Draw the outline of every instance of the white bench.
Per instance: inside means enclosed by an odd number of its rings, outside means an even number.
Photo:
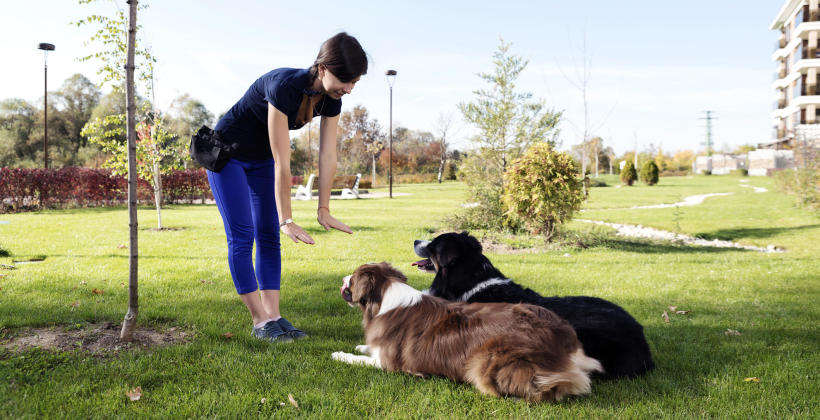
[[[311,194],[313,183],[315,178],[315,174],[311,174],[308,179],[308,180],[305,186],[299,185],[294,197],[295,200],[311,200]]]
[[[359,199],[359,183],[362,175],[359,173],[354,176],[350,175],[346,176],[335,176],[333,180],[332,189],[341,189],[341,199]],[[294,200],[311,200],[314,187],[315,175],[311,173],[305,185],[299,185],[294,196]]]

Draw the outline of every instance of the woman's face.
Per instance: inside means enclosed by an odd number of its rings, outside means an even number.
[[[357,77],[351,81],[347,82],[342,82],[326,68],[320,67],[321,72],[320,72],[322,87],[327,94],[334,99],[339,99],[346,94],[350,94],[355,84],[359,80],[361,76]]]

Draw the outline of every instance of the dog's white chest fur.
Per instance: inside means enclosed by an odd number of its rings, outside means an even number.
[[[405,307],[415,305],[421,301],[423,294],[419,291],[410,286],[405,283],[399,282],[393,282],[384,294],[379,311],[377,316],[381,315],[391,310],[401,307]]]

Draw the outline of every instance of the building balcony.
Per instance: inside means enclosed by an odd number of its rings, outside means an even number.
[[[816,22],[808,22],[802,23],[796,27],[790,38],[788,39],[783,38],[785,45],[775,51],[772,56],[772,60],[775,61],[782,59],[788,56],[790,52],[794,51],[798,46],[802,44],[803,40],[808,40],[809,33],[813,31],[820,31],[820,22],[814,21]]]

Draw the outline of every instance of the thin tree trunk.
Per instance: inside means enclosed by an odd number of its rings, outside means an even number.
[[[442,184],[443,173],[446,163],[446,154],[442,154],[440,158],[440,164],[438,174],[438,183]]]
[[[598,153],[596,150],[595,159],[595,178],[598,178],[599,174],[598,170],[599,164],[599,160]]]
[[[129,8],[129,21],[127,45],[126,80],[128,170],[128,199],[130,244],[129,251],[129,286],[128,309],[124,319],[119,339],[124,342],[129,342],[133,340],[133,334],[138,314],[138,238],[137,195],[136,146],[135,116],[136,112],[134,85],[134,73],[135,67],[134,62],[136,35],[136,20],[138,0],[128,0]]]
[[[154,190],[155,204],[157,215],[157,227],[159,230],[163,230],[161,211],[161,205],[163,197],[162,186],[161,172],[160,171],[159,162],[155,162],[153,166],[154,178]]]
[[[374,153],[372,156],[372,180],[371,185],[374,189],[376,186],[376,156]]]

